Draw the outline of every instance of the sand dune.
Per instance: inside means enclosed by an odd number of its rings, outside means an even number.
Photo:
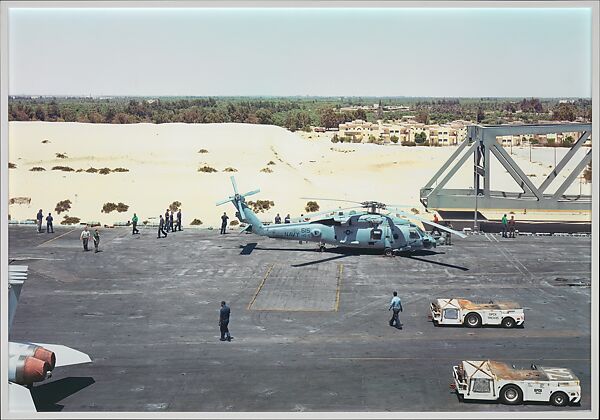
[[[61,200],[70,199],[73,203],[69,215],[106,224],[127,221],[136,211],[141,220],[158,217],[172,201],[181,201],[185,225],[195,218],[201,219],[205,226],[217,226],[223,210],[233,217],[234,210],[232,205],[216,207],[215,202],[232,194],[229,175],[235,175],[241,192],[259,188],[262,192],[248,199],[273,200],[275,207],[260,217],[271,221],[276,213],[298,215],[303,212],[306,201],[298,197],[327,197],[360,201],[373,199],[396,204],[405,204],[423,210],[418,198],[419,190],[454,151],[454,147],[405,147],[397,145],[380,146],[371,144],[332,144],[325,135],[308,140],[279,127],[241,124],[140,124],[126,125],[26,122],[9,122],[9,161],[17,164],[17,169],[9,169],[9,197],[31,197],[30,204],[10,204],[9,211],[13,220],[32,219],[40,207],[47,214]],[[554,149],[533,148],[533,162],[529,163],[529,149],[513,147],[513,156],[527,174],[535,174],[534,183],[539,185],[554,163]],[[130,172],[106,174],[50,170],[54,166],[66,166],[76,169],[126,167]],[[506,171],[494,171],[493,188],[508,191],[519,191]],[[448,187],[468,187],[472,182],[471,169],[467,163]],[[130,206],[127,213],[100,213],[105,202],[122,202]],[[336,208],[338,203],[320,201],[321,209]],[[206,165],[216,169],[216,173],[197,172],[198,168]],[[591,194],[591,184],[583,184],[583,194]],[[576,182],[568,192],[578,194],[580,186]],[[29,171],[34,166],[46,168],[42,173]],[[568,149],[557,149],[558,161]],[[235,173],[222,172],[227,167],[238,169]],[[65,153],[68,157],[64,159],[57,158],[55,153]],[[59,223],[63,215],[55,216],[55,224]],[[274,172],[265,173],[260,170],[267,167]],[[201,149],[206,149],[209,153],[197,153]]]

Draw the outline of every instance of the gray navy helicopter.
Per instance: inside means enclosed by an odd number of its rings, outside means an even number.
[[[292,223],[264,225],[245,202],[245,197],[258,193],[259,189],[242,194],[238,192],[235,178],[231,176],[234,195],[217,203],[217,206],[230,202],[236,207],[236,218],[247,225],[242,231],[248,231],[261,236],[280,239],[314,242],[318,244],[320,252],[324,250],[326,244],[344,248],[380,250],[387,256],[391,256],[395,253],[411,252],[435,248],[438,240],[407,219],[416,219],[462,238],[467,237],[462,233],[403,211],[396,207],[375,201],[356,202],[352,201],[316,198],[317,200],[338,201],[345,201],[357,204],[351,207],[303,215],[303,220]],[[362,211],[350,210],[357,208],[367,209]],[[322,216],[317,219],[311,220],[314,216]],[[381,210],[389,212],[384,215]]]

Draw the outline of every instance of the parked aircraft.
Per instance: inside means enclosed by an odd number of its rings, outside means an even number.
[[[8,355],[8,377],[9,381],[8,394],[9,411],[35,412],[36,408],[30,392],[34,383],[43,381],[51,377],[53,370],[58,367],[82,363],[91,362],[90,357],[84,353],[62,345],[27,342],[9,342]],[[9,294],[8,298],[9,320],[8,327],[10,331],[23,284],[27,278],[28,266],[9,265]]]
[[[272,238],[313,242],[318,243],[319,249],[324,250],[326,244],[341,247],[364,249],[379,249],[388,257],[400,252],[412,252],[435,247],[438,240],[407,219],[416,219],[463,238],[467,237],[460,232],[408,213],[396,207],[388,207],[386,204],[374,201],[356,202],[357,206],[337,210],[305,215],[305,220],[319,215],[318,219],[282,224],[263,224],[245,202],[245,197],[258,193],[260,189],[243,194],[239,193],[233,175],[231,179],[234,195],[217,203],[217,206],[230,202],[236,207],[236,215],[240,221],[247,224],[245,229],[255,234]],[[349,210],[358,207],[368,209],[364,211]],[[392,213],[385,214],[380,211],[392,211]]]

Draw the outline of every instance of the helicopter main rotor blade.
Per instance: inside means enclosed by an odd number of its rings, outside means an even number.
[[[353,200],[336,199],[328,198],[300,197],[300,199],[317,200],[327,201],[346,202],[358,204],[362,205],[362,202],[352,201]]]
[[[353,209],[357,208],[361,208],[358,206],[351,206],[353,207],[340,208],[317,212],[304,214],[305,215],[301,216],[303,218],[313,218],[313,217],[325,214],[333,213],[341,211]],[[300,217],[298,217],[296,218],[293,219],[300,219]]]
[[[420,221],[429,225],[437,227],[441,230],[454,234],[462,238],[466,238],[467,236],[461,232],[455,230],[434,222],[428,220],[413,214],[410,214],[406,212],[396,208],[397,213],[401,213],[403,214],[408,218],[416,219]]]
[[[386,208],[411,208],[414,206],[406,205],[388,204],[387,203]]]

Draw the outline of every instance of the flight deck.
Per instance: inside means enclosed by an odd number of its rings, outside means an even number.
[[[520,236],[512,240],[491,233],[453,239],[452,245],[403,256],[385,257],[379,252],[363,252],[332,248],[318,253],[316,244],[282,241],[233,231],[221,236],[217,230],[187,229],[157,240],[155,228],[140,228],[141,235],[131,235],[130,228],[101,228],[100,253],[82,252],[79,227],[55,227],[55,234],[37,233],[35,226],[9,226],[9,263],[29,266],[29,276],[23,287],[10,339],[68,345],[90,355],[92,363],[61,368],[51,379],[32,388],[38,411],[204,411],[208,412],[299,411],[538,411],[569,412],[591,408],[591,238],[587,236]],[[568,367],[581,381],[581,405],[561,408],[535,402],[513,407],[497,403],[461,402],[450,387],[453,366],[463,360],[489,360],[528,367],[532,364]],[[445,296],[461,297],[475,302],[518,301],[523,307],[526,321],[523,328],[436,328],[427,317],[431,300]],[[221,299],[231,306],[231,342],[219,342],[218,313]],[[391,292],[397,291],[405,310],[399,314],[404,329],[389,327]]]

